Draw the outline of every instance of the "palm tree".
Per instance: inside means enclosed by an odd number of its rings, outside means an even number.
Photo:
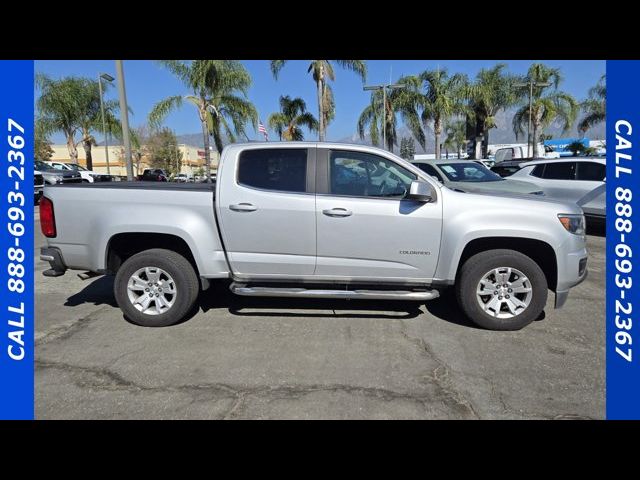
[[[470,108],[470,117],[475,123],[476,134],[483,134],[482,155],[485,159],[488,155],[489,131],[496,127],[496,116],[500,110],[503,110],[515,104],[518,99],[513,86],[516,77],[505,73],[506,64],[500,63],[489,69],[482,69],[478,72],[475,82],[469,86]]]
[[[378,146],[383,129],[386,129],[386,144],[382,147],[393,152],[393,146],[397,144],[397,114],[401,115],[408,128],[421,146],[425,147],[425,137],[415,105],[415,96],[402,89],[397,89],[389,93],[386,97],[386,103],[383,107],[384,95],[382,90],[375,90],[371,93],[370,104],[366,106],[359,117],[357,125],[358,133],[361,139],[365,139],[365,131],[368,126],[368,132],[373,145]]]
[[[57,80],[52,79],[44,74],[37,74],[36,79],[36,84],[41,93],[36,103],[38,113],[36,121],[37,127],[45,136],[56,132],[62,132],[65,136],[70,158],[73,163],[78,163],[78,152],[77,147],[81,142],[85,151],[87,169],[92,170],[92,146],[97,145],[93,132],[102,129],[99,86],[96,80],[79,77],[67,77]],[[104,100],[105,121],[107,128],[107,133],[121,137],[120,121],[114,116],[118,108],[118,102],[114,100]],[[76,142],[76,133],[80,133],[80,139]],[[103,87],[108,89],[108,84]]]
[[[445,130],[446,136],[445,145],[449,146],[457,150],[457,158],[460,159],[461,157],[461,151],[465,146],[467,142],[466,133],[466,122],[463,120],[457,120],[448,124]]]
[[[188,63],[175,60],[169,60],[159,62],[183,82],[192,93],[184,96],[180,95],[169,97],[157,103],[149,115],[149,124],[156,129],[169,112],[178,107],[186,100],[196,107],[202,128],[204,145],[207,181],[210,181],[210,147],[209,136],[212,136],[218,153],[222,153],[223,145],[222,134],[224,133],[230,142],[236,142],[236,135],[246,137],[245,126],[249,121],[256,129],[258,116],[255,107],[247,98],[247,93],[251,83],[251,76],[240,62],[231,60],[195,60]]]
[[[428,122],[433,121],[435,148],[435,155],[437,159],[441,158],[440,137],[443,132],[443,128],[446,122],[450,117],[467,113],[468,109],[464,101],[469,95],[467,75],[459,74],[449,75],[446,69],[439,68],[435,70],[427,70],[416,76],[407,77],[400,80],[411,86],[407,93],[414,97],[415,106],[422,109],[421,117],[424,127]]]
[[[558,90],[559,85],[563,79],[559,68],[552,68],[540,63],[536,63],[531,65],[526,76],[521,81],[527,84],[532,81],[538,83],[548,83],[550,86],[533,86],[531,116],[532,134],[531,138],[538,139],[538,133],[555,121],[560,120],[564,134],[573,126],[578,112],[579,106],[576,100],[568,93]],[[528,99],[529,89],[527,85],[526,92],[522,92],[523,105],[517,110],[513,118],[513,130],[517,137],[524,132],[524,127],[529,123],[529,103]],[[533,157],[538,156],[537,149],[537,142],[534,141]]]
[[[584,134],[588,129],[597,124],[604,121],[606,117],[606,75],[602,75],[596,85],[589,90],[588,97],[580,106],[586,115],[581,119],[578,125],[578,130]]]
[[[318,127],[318,122],[312,114],[306,111],[306,103],[300,98],[296,98],[292,99],[288,96],[281,96],[279,100],[281,111],[270,115],[267,121],[270,128],[277,132],[280,140],[293,141],[300,141],[304,139],[304,135],[301,126],[305,126],[311,131],[317,131]]]
[[[352,71],[359,75],[364,83],[366,79],[366,63],[362,60],[312,60],[306,72],[311,73],[316,84],[317,92],[319,126],[318,131],[320,141],[324,141],[326,134],[326,127],[328,123],[333,117],[333,97],[327,80],[335,81],[335,74],[332,62],[334,62],[341,67]],[[270,66],[273,76],[277,79],[279,73],[286,63],[286,60],[271,60]]]

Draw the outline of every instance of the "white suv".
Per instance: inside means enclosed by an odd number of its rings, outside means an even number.
[[[46,163],[56,170],[70,170],[77,171],[81,175],[83,183],[84,182],[92,183],[96,181],[100,182],[103,181],[110,181],[114,178],[110,175],[103,174],[93,171],[89,170],[77,164],[64,162],[52,161],[48,161],[44,163]]]
[[[606,160],[602,158],[585,158],[567,157],[562,159],[552,160],[540,160],[528,162],[521,165],[521,169],[514,173],[510,178],[527,181],[538,185],[545,193],[548,198],[574,202],[582,207],[586,216],[604,219],[606,215],[605,196],[606,174]]]

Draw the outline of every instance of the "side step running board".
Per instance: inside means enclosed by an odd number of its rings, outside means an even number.
[[[266,287],[250,287],[240,284],[232,283],[230,287],[231,292],[238,295],[243,296],[284,297],[315,298],[356,299],[399,300],[408,300],[425,301],[434,299],[439,297],[439,292],[436,290],[420,291],[414,291],[402,290],[398,291],[384,290],[340,290],[318,289],[290,288]]]

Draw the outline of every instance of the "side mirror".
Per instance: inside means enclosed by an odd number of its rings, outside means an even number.
[[[422,181],[412,181],[409,191],[405,198],[426,203],[433,201],[434,196],[431,185],[429,183]]]

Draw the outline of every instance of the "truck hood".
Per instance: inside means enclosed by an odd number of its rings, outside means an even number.
[[[492,182],[449,182],[449,188],[460,190],[467,192],[490,193],[502,194],[501,193],[528,194],[541,191],[541,188],[534,184],[529,182],[508,178],[504,180]]]
[[[528,209],[547,209],[557,213],[576,214],[582,214],[583,212],[581,207],[575,203],[564,201],[543,196],[533,195],[524,195],[520,193],[479,191],[475,192],[460,192],[453,190],[451,194],[463,196],[466,204],[470,200],[475,208],[480,208],[484,205],[510,209],[517,209],[523,212],[524,217]]]

